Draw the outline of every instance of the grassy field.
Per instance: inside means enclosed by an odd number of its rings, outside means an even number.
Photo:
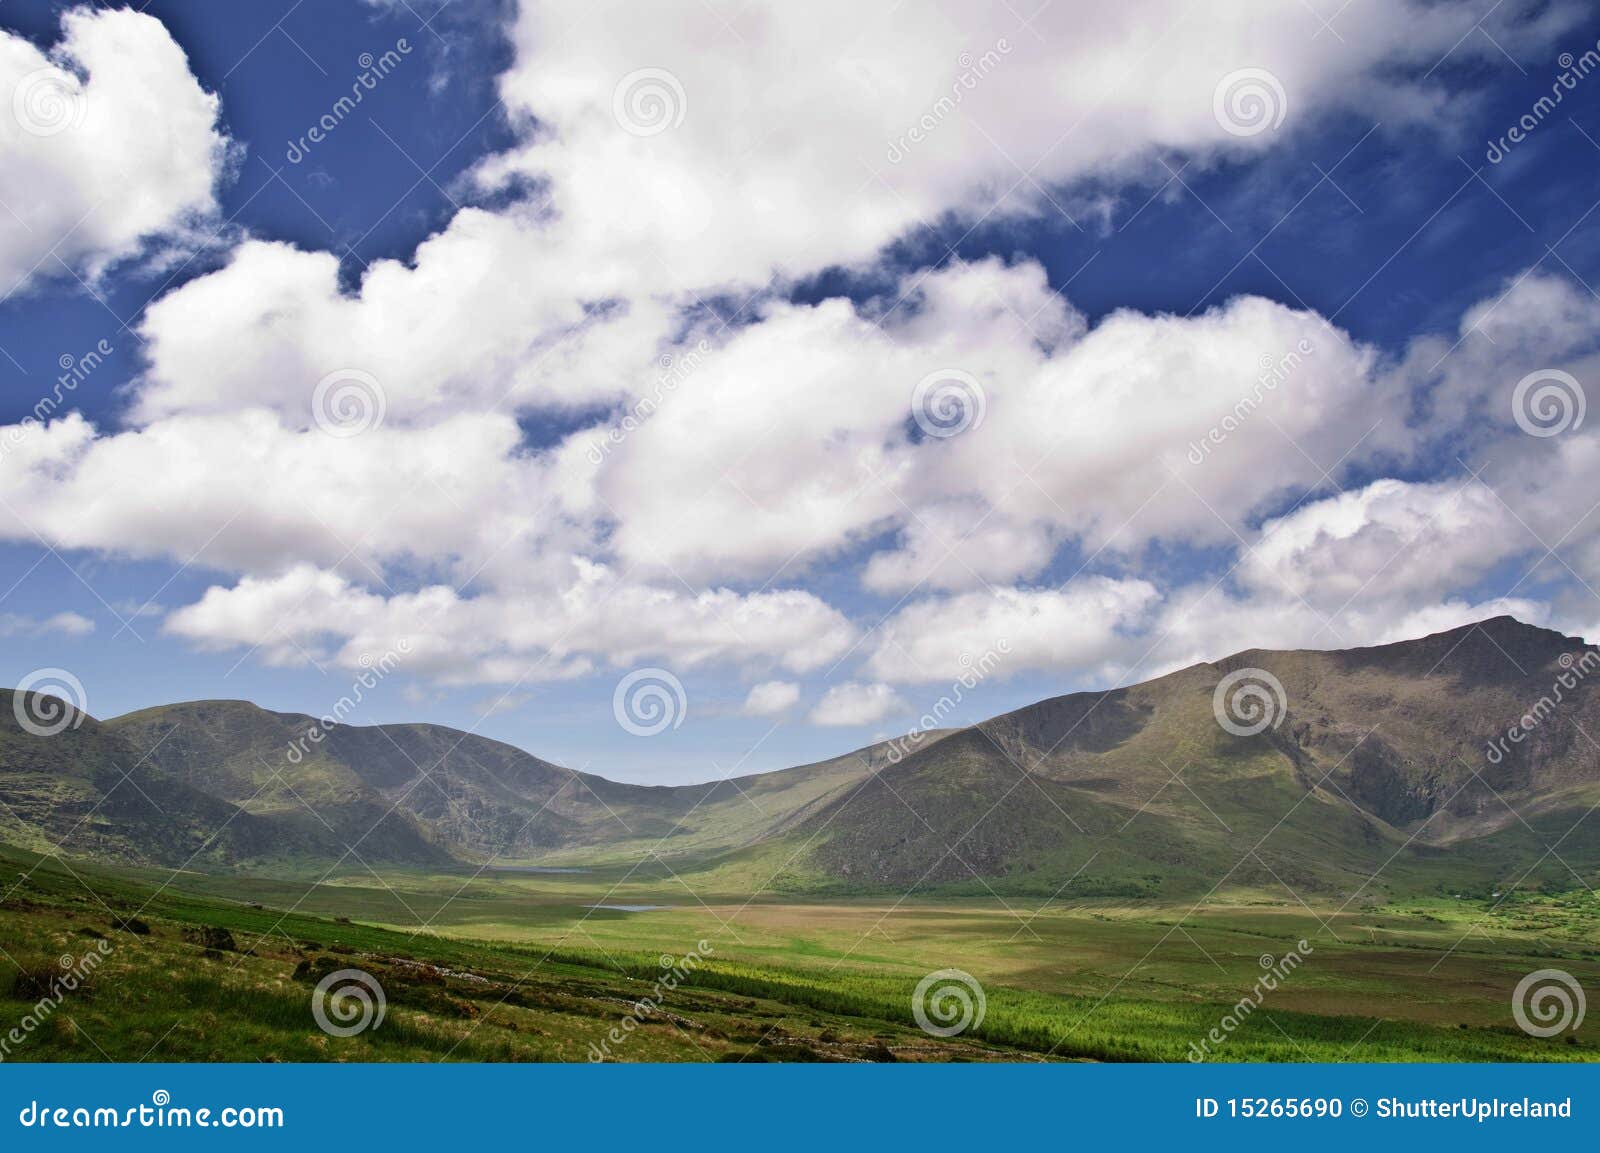
[[[2,1055],[8,1060],[718,1060],[1187,1060],[1210,1032],[1209,1060],[1600,1060],[1600,1023],[1543,1040],[1522,1033],[1511,1016],[1512,988],[1531,970],[1559,967],[1589,988],[1600,987],[1600,901],[1586,891],[1497,899],[1482,894],[1338,911],[1250,890],[1218,893],[1200,905],[1110,900],[745,898],[688,883],[663,867],[568,873],[344,873],[323,882],[106,870],[1,849],[0,1032],[31,1018]],[[382,1024],[350,1037],[328,1036],[311,1016],[314,989],[322,977],[347,967],[371,974],[387,999]],[[949,1039],[924,1033],[912,1016],[913,991],[927,973],[961,968],[982,984],[983,1020]],[[64,962],[95,953],[104,959],[81,986],[41,1006]],[[1236,1008],[1265,972],[1292,954],[1299,965],[1245,1013]],[[661,906],[635,912],[593,905]]]

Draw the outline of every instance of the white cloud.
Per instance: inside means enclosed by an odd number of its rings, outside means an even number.
[[[1529,375],[1557,368],[1574,374],[1592,399],[1600,400],[1600,302],[1583,287],[1561,276],[1528,268],[1509,278],[1499,290],[1465,310],[1454,334],[1424,336],[1412,342],[1394,374],[1396,386],[1411,393],[1422,416],[1422,430],[1431,433],[1432,450],[1450,459],[1492,462],[1491,476],[1517,477],[1529,471],[1542,472],[1550,456],[1593,441],[1586,436],[1543,439],[1526,435],[1517,421],[1515,398],[1518,384]],[[1537,416],[1534,402],[1524,401],[1524,420]]]
[[[690,579],[721,572],[765,578],[792,557],[803,564],[898,514],[894,489],[908,466],[907,452],[892,430],[905,415],[907,362],[842,301],[832,300],[813,307],[777,306],[763,322],[743,329],[716,352],[616,452],[597,480],[598,493],[618,522],[614,544],[626,560],[672,570]]]
[[[1393,79],[1395,64],[1487,50],[1477,37],[1459,44],[1477,16],[1446,6],[1360,0],[1340,14],[1347,33],[1329,38],[1313,12],[1264,0],[1197,17],[1169,0],[1152,0],[1089,16],[1065,5],[1045,6],[1026,30],[1012,12],[949,2],[914,22],[835,1],[838,11],[772,4],[731,11],[525,4],[511,30],[517,59],[500,84],[528,142],[481,166],[487,185],[517,171],[537,178],[540,198],[493,212],[467,207],[409,261],[376,261],[353,297],[339,294],[332,255],[249,241],[228,267],[170,293],[143,322],[153,361],[135,411],[143,418],[256,404],[303,424],[313,383],[336,368],[360,368],[385,383],[395,421],[468,404],[526,407],[569,404],[638,393],[680,307],[726,284],[743,296],[768,284],[775,268],[799,275],[839,263],[869,262],[899,235],[947,212],[979,214],[1006,192],[1004,212],[1051,213],[1071,194],[1042,191],[1078,178],[1160,174],[1155,155],[1177,151],[1201,157],[1261,150],[1330,107],[1382,97],[1391,123],[1407,109],[1435,114],[1441,99]],[[1292,102],[1283,131],[1242,139],[1217,122],[1212,103],[1218,79],[1243,66],[1271,67]],[[630,135],[613,115],[618,81],[646,65],[674,71],[687,100],[681,125],[655,136]],[[959,109],[900,164],[888,164],[884,152],[953,83],[963,95]],[[1551,35],[1562,17],[1551,12],[1529,32],[1507,4],[1485,26],[1510,48]],[[981,58],[1004,38],[1010,46],[971,90],[957,84],[964,52]],[[1034,306],[1007,300],[1009,309],[1042,331]],[[852,29],[847,53],[833,39],[844,26]],[[972,286],[989,309],[990,285]]]
[[[754,685],[749,692],[741,710],[745,715],[761,717],[779,716],[791,709],[799,700],[800,688],[797,683],[781,681],[766,681]]]
[[[1367,487],[1306,505],[1286,517],[1266,522],[1239,570],[1240,580],[1260,592],[1304,600],[1331,614],[1372,589],[1386,597],[1436,597],[1474,581],[1506,557],[1525,551],[1530,541],[1507,508],[1484,483],[1465,477],[1458,481],[1413,484],[1395,480],[1378,480]]]
[[[507,416],[460,414],[424,430],[380,428],[349,439],[287,429],[269,412],[249,409],[227,414],[177,417],[132,430],[100,436],[77,414],[20,432],[11,447],[0,483],[0,534],[27,541],[37,531],[61,547],[101,549],[131,556],[189,558],[202,552],[209,567],[269,573],[299,562],[336,566],[369,579],[390,563],[412,555],[439,565],[458,557],[470,570],[495,556],[496,547],[555,521],[551,476],[539,464],[515,457],[520,431]]]
[[[96,626],[93,620],[78,613],[70,611],[65,611],[53,615],[42,622],[41,630],[62,632],[70,636],[82,636],[93,632]]]
[[[1044,189],[1087,177],[1148,176],[1160,152],[1206,157],[1254,153],[1301,129],[1332,106],[1359,106],[1389,124],[1446,117],[1451,109],[1441,88],[1399,79],[1401,65],[1431,66],[1446,52],[1492,53],[1487,39],[1468,35],[1477,20],[1507,48],[1542,42],[1577,14],[1560,9],[1531,31],[1515,19],[1529,4],[1508,5],[1487,16],[1466,6],[1355,0],[1336,16],[1333,35],[1307,6],[1260,0],[1196,9],[1177,0],[1147,0],[1093,8],[1059,3],[1026,10],[945,0],[907,12],[831,0],[802,5],[709,3],[688,8],[600,0],[580,6],[524,3],[512,32],[517,61],[500,83],[508,107],[539,122],[532,140],[520,151],[484,165],[487,180],[518,171],[550,179],[564,223],[585,249],[691,286],[763,279],[768,268],[792,274],[871,258],[888,242],[947,212],[967,217],[1056,211]],[[1282,128],[1247,137],[1231,133],[1212,111],[1219,80],[1244,67],[1270,70],[1284,92]],[[928,118],[934,123],[919,143],[906,138]]]
[[[471,208],[459,212],[445,229],[419,246],[411,261],[377,260],[364,271],[357,294],[341,293],[335,256],[253,239],[239,246],[225,266],[186,284],[150,306],[140,326],[150,364],[137,398],[135,416],[148,421],[179,413],[227,412],[244,407],[272,408],[294,428],[311,426],[315,385],[330,372],[352,369],[370,374],[382,389],[390,424],[424,424],[463,410],[500,411],[609,401],[642,389],[652,374],[658,345],[672,328],[675,311],[641,293],[623,268],[592,266],[534,214],[516,208],[499,215]]]
[[[1585,586],[1600,560],[1600,526],[1588,477],[1600,466],[1600,429],[1588,421],[1549,437],[1531,436],[1518,425],[1513,402],[1518,382],[1531,372],[1554,368],[1570,373],[1590,395],[1600,381],[1600,308],[1579,285],[1532,272],[1510,279],[1500,292],[1466,310],[1456,337],[1416,339],[1398,365],[1374,370],[1384,392],[1416,397],[1423,416],[1407,427],[1418,457],[1441,456],[1455,465],[1438,481],[1380,479],[1357,489],[1310,501],[1243,534],[1239,566],[1228,582],[1172,590],[1152,630],[1159,641],[1145,674],[1208,659],[1246,646],[1336,648],[1396,641],[1505,613],[1538,624],[1560,617],[1567,625],[1592,619],[1593,596]]]
[[[1454,598],[1435,605],[1426,606],[1386,621],[1382,628],[1363,638],[1362,643],[1387,644],[1445,631],[1503,615],[1511,615],[1527,623],[1538,625],[1547,625],[1550,614],[1546,606],[1529,598],[1497,597],[1476,603]]]
[[[215,210],[214,186],[226,159],[227,139],[217,130],[218,101],[192,77],[185,54],[158,19],[130,11],[76,8],[62,17],[62,38],[48,56],[22,37],[0,31],[0,203],[0,292],[36,277],[66,275],[60,263],[95,274],[116,260],[135,254],[149,238],[183,228]]]
[[[1182,588],[1172,595],[1150,627],[1148,644],[1137,649],[1142,659],[1122,679],[1137,681],[1251,648],[1332,650],[1388,643],[1415,638],[1504,614],[1540,625],[1549,618],[1548,606],[1529,597],[1496,597],[1476,602],[1461,596],[1432,601],[1411,601],[1379,595],[1359,601],[1336,613],[1319,611],[1301,602],[1264,596],[1240,599],[1214,586]]]
[[[814,725],[834,727],[861,726],[875,723],[889,716],[907,711],[909,707],[890,685],[881,683],[869,684],[847,682],[830,687],[807,717]]]
[[[865,587],[882,592],[910,591],[923,586],[931,590],[958,590],[1032,577],[1048,564],[1058,542],[1052,527],[1032,522],[1019,524],[1000,514],[982,501],[968,499],[926,505],[905,518],[899,548],[872,555],[861,577]]]
[[[1250,527],[1266,491],[1325,485],[1321,462],[1378,465],[1440,429],[1408,425],[1405,400],[1416,357],[1396,369],[1314,316],[1250,297],[1191,319],[1118,313],[1092,328],[1048,287],[1039,267],[956,263],[923,279],[905,316],[872,319],[874,304],[775,305],[697,361],[642,423],[595,461],[590,430],[531,455],[510,413],[423,411],[344,440],[262,408],[175,414],[104,436],[75,414],[9,437],[0,533],[27,541],[36,530],[58,546],[202,561],[243,578],[172,614],[168,627],[198,642],[257,646],[265,659],[296,663],[311,654],[350,663],[404,635],[417,639],[413,670],[445,680],[547,679],[646,660],[811,672],[849,653],[859,629],[804,585],[809,567],[887,531],[894,541],[854,572],[869,589],[912,594],[863,650],[865,672],[878,682],[948,681],[1002,638],[1012,646],[1000,674],[1028,670],[1095,679],[1122,673],[1109,662],[1153,647],[1152,662],[1218,655],[1262,635],[1325,646],[1380,638],[1392,622],[1477,611],[1465,589],[1547,533],[1584,558],[1600,544],[1600,530],[1581,521],[1600,441],[1583,429],[1553,441],[1525,436],[1507,416],[1480,449],[1518,465],[1504,481],[1375,482]],[[1232,585],[1205,606],[1139,575],[1145,543],[1234,545],[1246,542]],[[950,439],[908,434],[911,390],[930,370],[961,364],[985,388],[985,419]],[[1086,573],[1059,590],[1011,587],[1044,571],[1064,542],[1129,571],[1120,579]],[[1582,347],[1581,310],[1567,341]],[[1025,338],[1024,310],[1044,339]]]
[[[1273,496],[1323,484],[1322,470],[1405,450],[1403,397],[1374,375],[1375,354],[1316,316],[1255,297],[1243,297],[1193,318],[1118,312],[1038,366],[1036,373],[996,389],[987,421],[976,433],[951,439],[937,475],[959,474],[1009,515],[1055,522],[1092,546],[1129,550],[1155,538],[1176,537],[1202,543],[1227,543]]]
[[[1002,637],[1014,647],[1003,668],[1092,677],[1167,633],[1152,660],[1219,654],[1279,618],[1275,633],[1315,644],[1381,635],[1383,622],[1462,602],[1460,590],[1535,543],[1522,518],[1580,551],[1596,547],[1600,531],[1578,525],[1599,443],[1586,431],[1553,441],[1527,437],[1508,418],[1484,450],[1522,464],[1505,484],[1381,480],[1250,527],[1270,483],[1303,490],[1325,483],[1319,461],[1372,464],[1410,451],[1404,377],[1316,317],[1251,297],[1188,320],[1120,313],[1092,328],[1050,291],[1038,266],[989,261],[953,265],[924,279],[906,316],[871,324],[872,304],[778,305],[698,360],[643,422],[596,461],[589,430],[546,452],[527,454],[512,415],[467,412],[395,421],[343,440],[261,409],[164,416],[141,427],[100,436],[77,415],[9,437],[0,533],[26,541],[37,530],[59,546],[203,561],[244,578],[173,614],[169,627],[197,641],[251,645],[276,662],[317,654],[349,662],[403,634],[419,639],[415,670],[446,679],[507,680],[581,675],[596,666],[649,659],[813,671],[849,652],[858,628],[804,585],[808,567],[887,530],[895,540],[855,573],[869,589],[912,594],[864,650],[866,672],[881,682],[949,680]],[[1181,621],[1190,593],[1161,590],[1138,575],[1144,543],[1224,545],[1247,545],[1220,627]],[[986,391],[984,420],[951,439],[908,435],[911,391],[931,366],[966,365]],[[1086,574],[1057,591],[1011,587],[1042,572],[1065,541],[1131,569],[1122,580]],[[718,584],[743,579],[775,586],[751,593]],[[1046,340],[1023,338],[1023,309]]]
[[[200,645],[255,646],[268,662],[359,661],[407,640],[409,670],[447,682],[541,680],[652,661],[804,676],[853,653],[861,627],[805,585],[827,563],[870,592],[906,596],[811,715],[818,723],[867,724],[902,706],[890,683],[951,680],[1004,640],[999,675],[1120,676],[1131,652],[1170,662],[1267,638],[1356,643],[1506,605],[1539,614],[1539,596],[1485,600],[1472,585],[1544,537],[1600,565],[1600,518],[1582,520],[1600,451],[1593,426],[1553,441],[1524,436],[1508,407],[1517,378],[1554,363],[1599,382],[1600,309],[1565,282],[1533,274],[1467,313],[1457,341],[1422,339],[1394,363],[1313,313],[1246,296],[1190,317],[1117,311],[1090,325],[1033,261],[958,260],[905,275],[874,300],[786,301],[787,278],[843,263],[865,272],[887,244],[942,213],[974,219],[1010,189],[996,215],[1056,211],[1043,192],[1090,176],[1114,188],[1172,153],[1207,161],[1261,150],[1335,105],[1382,105],[1388,121],[1440,111],[1441,90],[1399,81],[1396,65],[1439,58],[1478,18],[1456,6],[1355,0],[1333,38],[1306,8],[1258,0],[1199,17],[1162,0],[1097,9],[1049,4],[1034,21],[1050,51],[1007,10],[948,3],[912,22],[841,5],[693,9],[526,6],[513,30],[517,61],[501,84],[524,140],[479,169],[485,186],[515,173],[539,177],[540,200],[460,212],[408,260],[374,261],[354,293],[341,291],[336,257],[258,239],[148,308],[140,324],[148,363],[133,387],[127,427],[95,429],[79,415],[1,434],[0,537],[188,563],[223,574],[197,602],[172,610],[166,627]],[[224,146],[210,98],[158,22],[123,11],[69,14],[62,50],[89,75],[84,125],[51,137],[0,135],[0,191],[20,171],[31,211],[81,211],[117,164],[128,203],[95,213],[71,259],[96,267],[206,210]],[[1212,115],[1217,80],[1244,66],[1271,69],[1289,101],[1282,131],[1237,137]],[[683,123],[653,136],[628,133],[612,113],[617,81],[642,67],[668,68],[684,92]],[[371,374],[383,396],[382,425],[343,440],[318,429],[314,389],[339,369]],[[945,438],[918,427],[912,396],[929,377],[969,380],[982,397],[965,430]],[[1245,551],[1238,573],[1207,596],[1148,563],[1165,549]],[[920,142],[899,139],[957,79],[961,52],[987,53],[1005,36],[1009,47]],[[1491,469],[1476,484],[1384,479],[1340,495],[1350,476],[1412,475],[1446,443]],[[520,420],[611,405],[612,420],[537,453],[526,448]],[[1509,48],[1547,39],[1572,12],[1555,6],[1518,32],[1510,3],[1487,26]],[[764,681],[744,709],[769,714],[798,703],[791,681]],[[642,395],[652,410],[591,460],[596,436]],[[64,162],[129,115],[141,124],[98,152],[106,167]],[[0,79],[43,60],[25,41],[0,39]],[[725,329],[696,302],[722,287],[745,307]],[[0,235],[0,269],[30,263],[28,241]],[[1037,587],[1061,560],[1082,571],[1060,588]]]
[[[866,667],[873,675],[892,682],[956,681],[990,652],[1005,654],[993,663],[993,676],[1004,678],[1026,671],[1093,673],[1130,648],[1129,635],[1141,627],[1158,598],[1156,587],[1143,580],[1081,577],[1061,589],[980,591],[923,600],[902,608],[880,628]]]
[[[1376,354],[1317,316],[1250,296],[1192,318],[1117,312],[1092,329],[1049,286],[1040,265],[990,259],[907,278],[897,292],[911,307],[885,316],[893,298],[853,307],[845,300],[772,307],[720,347],[611,455],[596,481],[604,512],[617,521],[615,544],[624,559],[694,578],[729,572],[756,578],[797,570],[887,529],[903,533],[898,546],[869,564],[864,581],[874,589],[961,588],[1035,575],[1065,536],[1124,552],[1160,538],[1227,544],[1274,495],[1321,486],[1324,467],[1337,470],[1408,451],[1406,397],[1394,378],[1376,372]],[[918,382],[953,369],[969,375],[982,394],[983,418],[953,437],[914,437],[908,432]]]
[[[59,633],[72,637],[86,636],[95,630],[95,622],[91,619],[73,611],[64,611],[42,619],[11,613],[0,614],[0,636],[40,636],[52,633]]]
[[[404,644],[406,671],[453,683],[540,681],[584,675],[601,663],[622,667],[665,658],[682,667],[726,662],[809,672],[845,654],[856,632],[843,616],[810,593],[793,590],[740,594],[722,588],[693,595],[629,583],[600,566],[579,564],[576,579],[558,591],[532,594],[490,593],[466,597],[446,585],[381,595],[325,570],[301,566],[272,578],[246,577],[230,588],[212,586],[198,601],[167,616],[168,631],[214,647],[256,646],[271,663],[297,664],[312,655],[354,668]]]

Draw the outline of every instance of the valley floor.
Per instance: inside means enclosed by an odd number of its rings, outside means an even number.
[[[1600,1060],[1600,1022],[1538,1039],[1516,1025],[1512,991],[1529,972],[1558,968],[1589,989],[1600,988],[1600,901],[1587,891],[1500,899],[1489,893],[1415,901],[1399,907],[1315,908],[1267,892],[1222,892],[1200,904],[1006,898],[806,900],[696,892],[669,870],[349,874],[288,880],[111,870],[0,851],[0,1056],[7,1060],[554,1060],[697,1061],[822,1060]],[[383,989],[383,1022],[346,1038],[320,1029],[311,1011],[318,982],[343,969],[360,969]],[[968,1003],[983,1005],[982,1017],[948,1038],[919,1029],[912,1007],[919,981],[948,968],[971,974]],[[93,953],[97,967],[70,992],[58,980]],[[939,1026],[960,1001],[923,1001],[932,1025]]]

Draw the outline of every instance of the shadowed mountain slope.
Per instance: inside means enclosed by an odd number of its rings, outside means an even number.
[[[657,787],[618,783],[551,764],[507,744],[446,727],[422,724],[321,727],[312,716],[274,713],[242,701],[204,701],[143,710],[105,723],[170,775],[254,813],[316,812],[352,841],[388,812],[463,861],[536,861],[636,859],[642,854],[678,855],[731,849],[783,831],[820,803],[857,783],[887,761],[881,745],[813,765],[709,784]]]
[[[1124,688],[1052,698],[960,731],[936,734],[903,757],[883,743],[814,765],[711,783],[664,788],[621,783],[575,772],[488,738],[429,724],[319,727],[315,719],[235,701],[202,701],[155,708],[37,738],[0,711],[0,841],[108,859],[274,868],[336,862],[415,865],[663,863],[739,885],[825,891],[944,890],[1144,896],[1250,885],[1371,899],[1390,888],[1458,889],[1504,885],[1525,874],[1554,883],[1594,882],[1600,835],[1584,818],[1600,799],[1600,649],[1503,617],[1417,640],[1340,652],[1252,650]]]
[[[305,860],[335,860],[345,852],[345,841],[321,814],[287,807],[251,811],[226,796],[165,769],[147,747],[129,740],[118,730],[75,710],[67,727],[48,736],[35,735],[19,725],[11,692],[0,693],[0,840],[28,848],[117,862],[201,868],[227,864],[283,865]],[[381,821],[381,810],[362,829],[369,832],[361,856],[376,863],[445,863],[449,854],[425,841],[409,824]],[[31,715],[41,715],[42,706],[28,705]]]
[[[1342,652],[1249,651],[1123,689],[1053,698],[975,726],[886,770],[799,833],[816,838],[807,855],[822,876],[893,887],[950,884],[1049,891],[1072,880],[1072,893],[1202,890],[1218,882],[1352,893],[1381,868],[1386,881],[1447,884],[1491,883],[1519,865],[1573,878],[1568,861],[1592,881],[1600,831],[1574,825],[1600,796],[1600,654],[1576,640],[1504,617],[1419,640]],[[1267,678],[1251,675],[1239,683],[1268,685],[1261,703],[1277,721],[1256,734],[1237,735],[1218,721],[1218,706],[1243,730],[1251,719],[1225,710],[1250,705],[1227,691],[1217,704],[1218,683],[1245,670],[1261,670],[1282,685],[1280,698]],[[1561,852],[1544,851],[1566,836]]]

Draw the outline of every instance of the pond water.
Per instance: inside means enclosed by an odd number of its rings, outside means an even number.
[[[585,908],[632,912],[640,912],[670,909],[675,906],[667,905],[641,904],[607,904],[593,904],[581,906]]]

